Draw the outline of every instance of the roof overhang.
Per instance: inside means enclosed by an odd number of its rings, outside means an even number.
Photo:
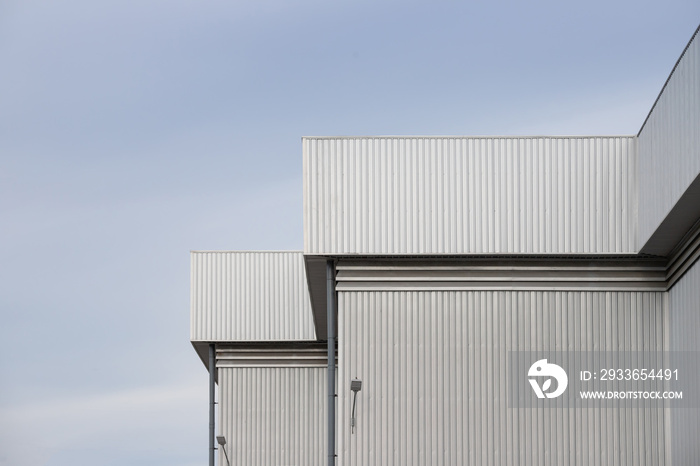
[[[327,340],[328,336],[327,327],[327,288],[326,265],[328,260],[332,260],[332,258],[321,256],[304,255],[306,271],[307,283],[310,297],[317,340]]]
[[[700,175],[698,175],[690,185],[641,249],[640,253],[661,256],[670,256],[679,246],[683,244],[686,236],[690,234],[694,226],[700,219]]]
[[[684,254],[678,253],[672,258],[642,254],[610,255],[554,255],[550,256],[502,255],[443,256],[362,256],[354,255],[322,256],[305,255],[306,273],[311,300],[315,329],[318,340],[327,340],[327,289],[326,262],[332,260],[336,271],[335,286],[337,291],[408,290],[534,290],[665,291],[680,277],[678,264],[684,264],[683,271],[700,253],[700,239],[694,235],[684,239]]]

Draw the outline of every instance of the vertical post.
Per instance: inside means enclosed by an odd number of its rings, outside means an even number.
[[[216,368],[215,345],[216,344],[212,343],[209,346],[209,395],[210,399],[209,416],[209,466],[214,466],[215,464],[215,416],[215,380]]]
[[[328,438],[328,466],[335,466],[335,372],[336,332],[335,319],[335,291],[334,264],[332,260],[328,260],[326,269],[327,281],[327,325],[328,363],[327,378],[328,402],[327,408],[328,416],[327,432]]]

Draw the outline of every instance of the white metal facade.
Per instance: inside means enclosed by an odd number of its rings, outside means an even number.
[[[364,138],[304,138],[304,253],[319,255],[357,254],[368,255],[473,254],[515,253],[519,254],[636,253],[636,145],[634,137],[536,137],[529,138],[405,137],[368,137]]]
[[[664,408],[606,409],[551,408],[547,409],[509,408],[507,404],[507,360],[509,351],[565,350],[570,351],[663,351],[665,344],[665,293],[649,292],[339,292],[339,361],[338,466],[380,465],[666,465],[668,456]],[[348,381],[356,377],[364,380],[357,404],[357,426],[355,434],[350,433],[351,394]]]
[[[674,351],[700,351],[700,263],[697,262],[669,292],[669,305],[670,349]],[[673,466],[688,466],[697,465],[700,457],[700,409],[686,409],[684,410],[674,410],[671,417],[670,434],[672,442]],[[696,382],[688,384],[696,389],[700,390],[700,370],[687,374]],[[700,369],[700,361],[697,361],[696,368]]]
[[[326,366],[316,367],[271,367],[219,368],[220,433],[226,437],[229,457],[232,465],[291,465],[302,466],[323,464],[326,457]],[[220,451],[219,464],[226,464],[224,456]]]
[[[638,137],[639,159],[639,231],[640,247],[647,241],[674,206],[684,192],[700,173],[700,41],[697,32],[682,56],[658,99]]]
[[[700,225],[700,214],[677,220],[700,203],[700,45],[695,33],[637,136],[578,137],[304,137],[304,253],[192,252],[191,338],[201,355],[207,344],[216,341],[221,433],[227,437],[232,464],[290,465],[328,464],[327,426],[336,426],[336,466],[385,465],[696,465],[700,456],[698,409],[673,409],[649,405],[621,408],[514,408],[507,405],[509,351],[640,351],[657,356],[665,351],[700,351]],[[338,356],[336,420],[327,425],[327,378],[323,348],[313,341],[326,338],[326,291],[337,297]],[[357,397],[356,432],[349,429],[352,398],[349,382],[356,377],[364,382]],[[326,260],[332,261],[336,280],[325,281]],[[659,254],[642,250],[653,242]]]
[[[191,341],[235,341],[316,340],[302,252],[248,252],[204,251],[191,253]]]

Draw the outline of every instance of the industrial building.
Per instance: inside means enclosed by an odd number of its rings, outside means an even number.
[[[604,353],[625,360],[626,354],[638,354],[657,368],[674,366],[673,354],[700,350],[700,151],[700,43],[696,31],[671,73],[638,134],[618,136],[525,137],[303,137],[304,250],[296,252],[195,251],[191,255],[191,342],[210,372],[212,401],[218,401],[218,415],[209,440],[221,465],[693,465],[700,464],[700,419],[697,405],[677,409],[670,403],[568,405],[560,399],[524,406],[517,403],[536,394],[513,391],[513,354],[559,354],[567,371],[567,354]],[[568,372],[570,394],[579,381],[577,373]],[[693,359],[690,368],[700,373],[700,360]]]

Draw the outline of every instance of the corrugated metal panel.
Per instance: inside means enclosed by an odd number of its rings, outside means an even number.
[[[659,351],[665,348],[665,293],[643,292],[343,292],[339,293],[339,375],[338,404],[339,466],[382,465],[596,465],[668,465],[664,409],[647,407],[618,409],[574,408],[515,409],[507,407],[507,351],[583,350],[610,351]],[[356,377],[364,381],[357,403],[357,426],[354,435],[350,430],[351,394],[348,381]]]
[[[637,265],[627,262],[596,264],[592,261],[584,263],[563,265],[530,262],[500,261],[491,263],[482,261],[432,261],[373,261],[369,266],[353,260],[338,261],[336,278],[338,291],[409,291],[516,290],[538,291],[571,290],[600,291],[667,291],[666,270],[660,262],[646,263],[640,261]]]
[[[225,368],[219,370],[219,382],[220,392],[219,403],[220,431],[227,439],[227,449],[232,465],[293,465],[304,466],[326,464],[326,370],[322,368]],[[220,451],[218,464],[226,465],[225,457]]]
[[[685,191],[700,172],[700,42],[696,34],[678,63],[639,134],[638,140],[639,160],[639,232],[640,245],[644,245],[661,223]]]
[[[191,260],[191,341],[255,341],[278,340],[316,340],[302,252],[192,252]]]
[[[700,224],[698,230],[687,237],[686,243],[679,248],[676,253],[668,261],[668,266],[666,271],[669,288],[670,290],[678,280],[682,278],[687,271],[691,268],[700,257]]]
[[[306,367],[327,368],[327,348],[318,347],[314,348],[264,348],[248,347],[246,348],[217,348],[217,368],[228,368],[237,367],[241,368],[258,367]]]
[[[669,292],[669,338],[671,351],[700,351],[700,309],[700,263],[696,262],[676,284]],[[677,466],[686,466],[697,465],[700,457],[700,418],[698,409],[685,409],[683,410],[673,410],[671,414],[671,431],[673,464]],[[693,377],[697,382],[686,384],[696,389],[700,386],[700,375],[696,369],[693,373],[688,373],[685,377]],[[699,366],[696,360],[695,367]]]
[[[634,137],[536,137],[530,138],[468,137],[360,137],[356,138],[304,138],[304,198],[305,254],[482,254],[517,253],[539,254],[570,253],[636,253],[636,142]]]

